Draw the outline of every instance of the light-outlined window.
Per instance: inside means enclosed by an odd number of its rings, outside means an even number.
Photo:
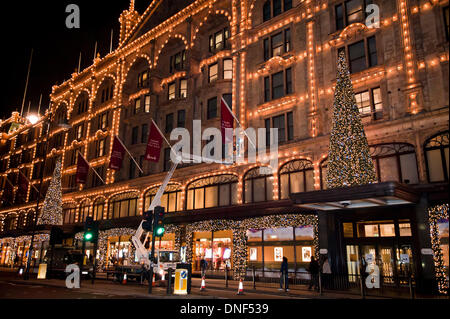
[[[268,102],[268,101],[277,99],[293,93],[292,69],[290,68],[285,69],[285,70],[275,73],[270,76],[266,76],[264,79],[264,102]]]
[[[213,63],[215,64],[209,65],[208,70],[208,82],[210,83],[218,79],[218,63]]]
[[[290,51],[291,49],[291,32],[290,27],[286,29],[281,31],[263,40],[264,59],[265,61],[275,56],[279,56]]]
[[[175,99],[176,97],[176,83],[174,82],[170,83],[169,82],[168,89],[168,99],[169,101]]]
[[[289,162],[285,164],[280,168],[279,175],[279,181],[280,185],[279,192],[280,192],[279,197],[281,199],[288,199],[290,194],[302,192],[313,191],[314,189],[314,168],[313,163],[307,160],[303,159],[298,159]]]
[[[190,210],[233,205],[237,204],[237,191],[238,177],[230,174],[226,174],[224,175],[212,176],[210,177],[199,179],[190,183],[187,187],[186,209]]]
[[[187,79],[182,79],[178,82],[180,83],[179,96],[181,98],[186,98],[187,96],[188,89],[187,88]]]
[[[290,10],[292,7],[292,0],[267,0],[263,5],[262,9],[263,11],[263,22],[270,20],[273,17],[277,16],[286,11]]]
[[[184,69],[186,61],[186,52],[187,51],[183,50],[170,57],[170,73],[173,73],[180,70]]]
[[[233,63],[232,59],[224,59],[223,62],[223,79],[227,80],[231,80],[233,76]]]
[[[361,117],[371,117],[371,119],[376,120],[383,118],[383,104],[381,90],[378,86],[377,88],[375,88],[356,93],[355,96],[356,101]]]
[[[144,111],[145,113],[149,113],[150,111],[151,102],[150,95],[146,95],[144,99]]]
[[[227,42],[230,36],[229,30],[227,26],[226,28],[223,29],[214,33],[209,36],[209,51],[213,53],[216,52],[223,50],[227,48]]]
[[[394,181],[407,184],[419,184],[419,179],[416,156],[414,146],[404,143],[392,143],[390,144],[382,144],[374,145],[370,147],[371,156],[374,163],[378,181],[381,182]]]
[[[161,206],[165,208],[165,212],[171,212],[182,211],[182,192],[179,185],[173,184],[169,184],[166,188],[164,193],[161,197]],[[149,189],[144,196],[144,210],[148,209],[156,194],[160,186]]]
[[[367,16],[366,9],[368,5],[373,3],[373,0],[349,0],[335,5],[335,22],[336,30],[342,30],[347,26],[354,23],[364,23]]]
[[[138,215],[138,211],[137,206],[138,202],[138,198],[137,194],[133,193],[127,193],[125,194],[118,195],[111,200],[110,201],[108,207],[109,207],[108,218],[111,219],[115,219],[134,216]]]
[[[376,44],[376,40],[375,35],[367,38],[338,49],[338,53],[342,51],[346,53],[347,60],[349,65],[350,73],[356,73],[375,66],[378,65],[377,50]]]
[[[263,174],[261,174],[260,167],[257,167],[250,170],[245,174],[244,179],[244,203],[248,203],[269,201],[273,200],[273,191],[274,177],[270,168],[267,168],[267,172],[263,167]]]

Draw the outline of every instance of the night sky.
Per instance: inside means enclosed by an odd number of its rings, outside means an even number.
[[[1,74],[3,82],[0,105],[0,118],[8,118],[12,111],[16,110],[20,112],[26,80],[28,64],[32,47],[34,50],[30,77],[24,112],[27,111],[29,101],[31,101],[31,110],[37,111],[40,94],[44,95],[41,110],[48,108],[51,87],[70,78],[73,71],[77,68],[80,51],[82,52],[81,69],[91,66],[94,55],[95,42],[98,41],[98,50],[103,58],[109,52],[111,29],[114,29],[113,49],[117,47],[119,30],[120,26],[118,19],[122,11],[129,7],[129,0],[65,0],[17,1],[2,1],[2,19],[0,19],[2,34],[2,70]],[[70,13],[66,13],[66,6],[71,3],[76,4],[80,7],[80,29],[66,29],[65,20]],[[142,15],[151,0],[136,0],[136,10]]]

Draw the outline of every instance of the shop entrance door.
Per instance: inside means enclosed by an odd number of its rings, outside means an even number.
[[[364,267],[370,264],[374,264],[379,267],[380,277],[380,283],[385,286],[405,286],[409,284],[409,279],[410,273],[414,278],[414,272],[412,250],[412,244],[401,244],[397,245],[393,244],[378,244],[360,245],[360,257],[363,262]],[[356,264],[353,256],[353,260],[349,259],[349,249],[354,250],[355,245],[347,245],[347,262],[349,278],[356,273]]]

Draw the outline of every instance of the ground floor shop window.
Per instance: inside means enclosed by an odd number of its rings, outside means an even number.
[[[255,268],[257,276],[272,277],[278,277],[283,257],[288,258],[288,267],[290,272],[301,273],[306,273],[310,261],[315,252],[313,243],[314,237],[314,229],[312,225],[295,227],[286,227],[259,229],[260,230],[251,229],[247,231],[248,245],[248,263],[250,268]]]
[[[139,264],[141,262],[137,259],[130,235],[126,235],[124,236],[113,236],[108,238],[107,253],[107,267],[120,266],[126,266]],[[166,233],[163,237],[155,239],[155,256],[158,251],[166,251],[175,249],[175,234],[171,233]],[[147,234],[143,242],[146,249],[150,251],[152,247],[152,239],[151,234]],[[89,255],[93,255],[93,250],[91,250]],[[100,258],[98,254],[96,258]]]
[[[129,265],[129,261],[131,258],[131,236],[117,236],[115,237],[110,237],[108,240],[108,266],[125,266]]]
[[[225,270],[226,267],[231,268],[232,244],[232,230],[223,230],[225,231],[203,232],[194,232],[193,237],[193,271],[201,271],[201,260],[204,259],[207,263],[207,270]]]

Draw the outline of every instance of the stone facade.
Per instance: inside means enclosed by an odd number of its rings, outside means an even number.
[[[37,171],[42,158],[39,149],[46,135],[45,129],[47,120],[51,120],[44,184],[44,190],[49,183],[56,157],[63,156],[63,175],[64,207],[75,207],[79,215],[82,204],[88,205],[91,213],[96,200],[105,200],[104,217],[107,213],[109,200],[120,193],[135,192],[138,197],[138,213],[143,211],[145,192],[161,183],[164,177],[164,150],[158,164],[140,160],[146,149],[147,133],[152,118],[164,132],[178,126],[180,111],[184,111],[184,126],[192,131],[192,120],[202,120],[202,127],[220,127],[220,98],[227,94],[236,115],[244,127],[262,128],[282,114],[286,139],[279,146],[279,166],[294,160],[307,160],[314,168],[312,189],[319,190],[323,187],[322,165],[327,156],[338,51],[343,48],[352,59],[354,45],[362,43],[365,68],[351,74],[356,94],[368,90],[369,101],[359,102],[370,109],[363,119],[370,146],[391,143],[406,143],[413,147],[417,162],[417,184],[426,184],[430,181],[424,146],[430,137],[448,130],[449,63],[448,20],[448,1],[390,0],[374,0],[380,9],[380,28],[369,28],[362,23],[349,23],[351,16],[344,11],[343,28],[338,28],[337,6],[346,6],[342,0],[295,0],[291,1],[233,0],[199,0],[194,1],[178,1],[170,11],[164,4],[157,6],[154,1],[144,13],[136,13],[132,0],[129,9],[122,13],[120,43],[112,53],[95,59],[90,67],[72,75],[71,79],[53,87],[50,107],[38,123],[32,126],[16,113],[2,124],[2,150],[0,155],[2,186],[17,177],[20,167],[36,187],[40,186]],[[245,173],[255,165],[245,163],[228,166],[216,164],[183,165],[175,173],[172,181],[181,191],[181,211],[188,211],[186,188],[191,181],[211,175],[233,174],[238,177],[237,204],[244,203]],[[15,196],[0,209],[3,232],[27,226],[26,218],[17,223],[18,216],[35,208],[36,194],[30,186],[26,196],[19,197],[15,186]],[[127,155],[119,173],[108,168],[114,135],[119,136],[145,172],[140,176]],[[75,185],[74,180],[76,169],[74,155],[79,150],[107,183],[103,186],[91,172],[87,185]],[[280,177],[274,173],[273,200],[280,200]],[[208,101],[217,96],[217,113],[208,117]],[[55,123],[64,119],[73,127],[69,130],[59,129]],[[18,164],[10,165],[14,155],[33,153],[30,158],[22,156]],[[6,227],[5,220],[15,215],[15,225]],[[283,89],[276,94],[276,82],[281,78]],[[269,7],[271,18],[265,19],[263,13]],[[11,123],[19,123],[17,130],[10,130]],[[232,71],[226,63],[227,58],[232,60]],[[280,14],[276,14],[278,2],[282,4]],[[286,115],[292,112],[291,123]],[[172,118],[172,125],[165,122]],[[282,77],[274,77],[282,71]]]

